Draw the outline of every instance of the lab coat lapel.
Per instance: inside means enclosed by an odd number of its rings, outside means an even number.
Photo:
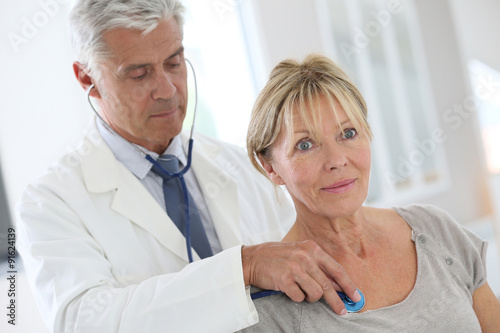
[[[195,138],[194,142],[192,167],[199,184],[210,214],[218,235],[222,248],[226,249],[242,243],[240,224],[238,198],[238,191],[237,184],[232,177],[213,162],[220,158],[221,147],[205,142],[200,138]],[[227,161],[221,161],[229,167],[232,165]]]
[[[93,147],[95,147],[81,162],[83,175],[89,192],[100,193],[116,190],[111,206],[112,209],[134,223],[138,225],[153,235],[160,243],[188,263],[185,245],[185,239],[172,221],[141,183],[119,162],[115,158],[113,154],[99,135],[100,141],[94,143]],[[94,130],[97,131],[94,125]]]
[[[122,176],[124,180],[117,189],[112,205],[112,209],[126,217],[150,233],[164,246],[187,262],[188,262],[186,251],[185,239],[178,229],[168,216],[139,181],[126,169]]]

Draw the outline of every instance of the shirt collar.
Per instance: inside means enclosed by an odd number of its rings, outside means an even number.
[[[176,156],[179,160],[181,162],[182,166],[185,166],[187,162],[187,158],[184,150],[182,147],[182,142],[179,134],[173,138],[171,142],[165,151],[162,155],[168,154]],[[159,156],[157,155],[155,158]]]
[[[150,170],[152,165],[149,161],[145,159],[145,153],[156,159],[160,156],[156,153],[148,150],[141,146],[131,143],[115,132],[110,129],[99,119],[96,120],[98,130],[102,137],[113,153],[116,159],[120,162],[131,172],[140,179],[144,179]],[[183,149],[182,148],[182,143],[179,135],[177,135],[171,142],[163,154],[168,154],[175,155],[184,167],[187,162],[187,158]]]

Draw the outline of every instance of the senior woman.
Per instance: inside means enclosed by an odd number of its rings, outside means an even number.
[[[390,209],[382,209],[363,206],[368,192],[371,161],[371,132],[367,120],[367,109],[363,97],[345,73],[328,58],[311,54],[301,63],[287,59],[276,66],[254,106],[247,139],[248,153],[255,167],[277,185],[284,185],[293,199],[297,215],[296,222],[285,237],[284,242],[314,240],[343,266],[355,284],[364,294],[365,304],[361,311],[340,316],[335,314],[323,300],[315,303],[294,303],[284,293],[260,298],[255,301],[260,319],[259,323],[243,332],[473,332],[500,332],[500,305],[486,281],[485,257],[486,243],[462,227],[447,213],[435,207],[419,205]]]

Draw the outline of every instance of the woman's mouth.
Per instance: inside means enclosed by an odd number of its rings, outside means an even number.
[[[321,189],[324,191],[335,194],[342,193],[349,191],[354,185],[357,179],[347,179],[335,183],[327,187]]]

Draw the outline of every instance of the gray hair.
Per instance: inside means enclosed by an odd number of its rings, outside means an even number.
[[[70,25],[73,45],[78,61],[88,70],[88,74],[98,81],[100,76],[98,64],[110,54],[102,35],[107,31],[120,28],[140,30],[145,35],[155,29],[161,20],[174,18],[182,31],[184,6],[177,0],[78,0],[70,13]]]

